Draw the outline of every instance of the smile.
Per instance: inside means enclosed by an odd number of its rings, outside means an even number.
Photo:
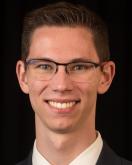
[[[66,102],[63,103],[59,102],[52,101],[48,101],[49,105],[50,105],[55,108],[60,109],[65,109],[73,107],[76,103],[76,101]]]

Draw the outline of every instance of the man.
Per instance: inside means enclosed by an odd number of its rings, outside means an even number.
[[[97,94],[102,94],[106,92],[111,84],[115,73],[115,63],[109,60],[110,56],[108,41],[107,28],[101,19],[92,12],[84,7],[77,5],[73,5],[69,3],[58,3],[56,4],[48,5],[42,8],[36,10],[30,13],[25,17],[22,40],[22,60],[17,62],[16,70],[19,83],[23,92],[29,95],[30,101],[35,114],[36,138],[33,149],[27,159],[17,165],[96,165],[130,165],[132,163],[117,156],[107,145],[102,139],[100,134],[95,127],[95,119]]]

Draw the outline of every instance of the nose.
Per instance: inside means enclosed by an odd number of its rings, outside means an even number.
[[[69,77],[68,74],[65,69],[64,66],[59,66],[57,71],[50,81],[50,85],[53,91],[59,92],[63,92],[70,91],[72,90],[73,86],[72,82]]]

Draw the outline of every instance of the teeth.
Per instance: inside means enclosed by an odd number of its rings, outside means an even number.
[[[75,103],[75,101],[64,103],[57,102],[51,101],[47,102],[53,107],[55,108],[62,109],[71,108]]]

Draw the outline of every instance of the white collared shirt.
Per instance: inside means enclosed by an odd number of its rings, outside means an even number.
[[[101,152],[103,146],[103,142],[101,136],[99,132],[96,133],[98,133],[97,135],[97,139],[86,149],[75,158],[69,165],[95,165],[97,162],[99,156]],[[33,165],[51,165],[38,151],[36,147],[36,142],[34,143],[33,154],[32,159]]]

